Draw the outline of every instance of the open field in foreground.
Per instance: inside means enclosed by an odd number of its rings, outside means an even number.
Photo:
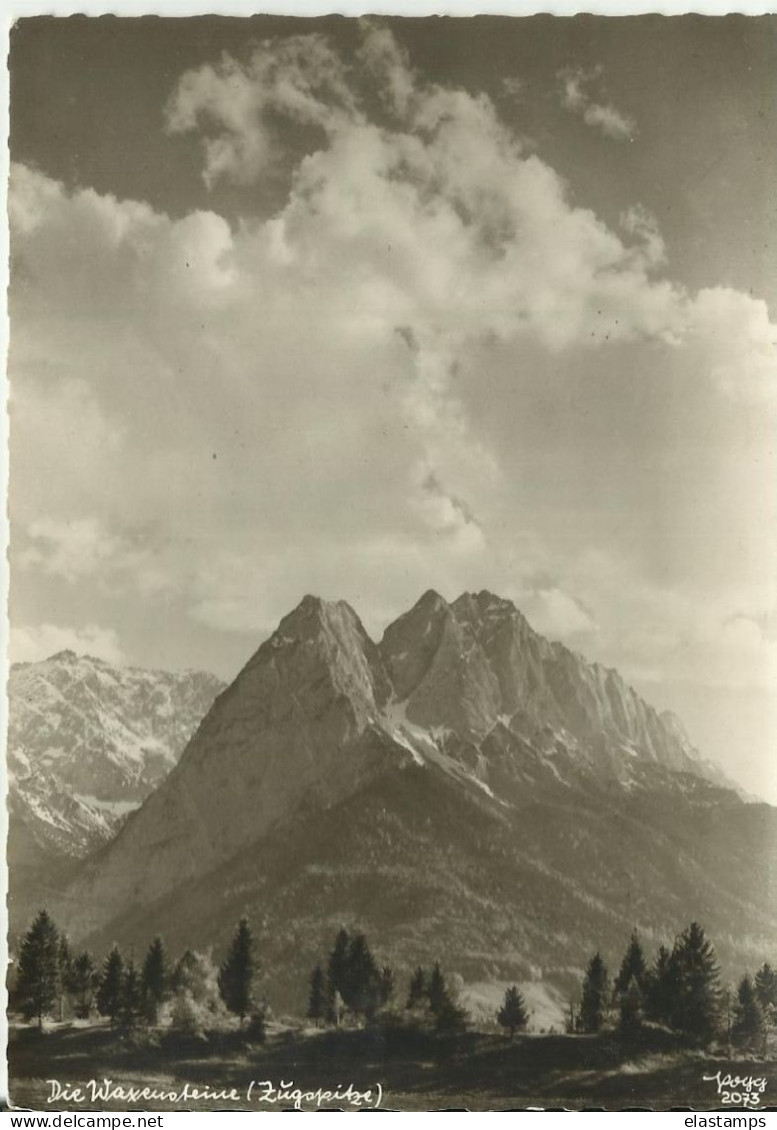
[[[349,1087],[361,1092],[381,1090],[381,1107],[398,1110],[548,1108],[751,1110],[775,1104],[777,1097],[777,1058],[731,1058],[680,1048],[668,1032],[649,1028],[627,1044],[610,1033],[591,1037],[558,1035],[507,1037],[473,1031],[441,1039],[426,1031],[401,1027],[316,1032],[271,1024],[265,1045],[253,1045],[237,1030],[205,1039],[173,1039],[170,1033],[146,1033],[129,1041],[101,1023],[87,1026],[65,1025],[43,1033],[25,1025],[10,1029],[9,1066],[11,1101],[15,1107],[39,1110],[78,1109],[275,1109],[293,1106],[293,1101],[262,1102],[267,1089],[262,1080],[307,1092]],[[235,1098],[176,1103],[160,1098],[129,1103],[115,1099],[71,1101],[49,1102],[53,1080],[72,1086],[84,1086],[90,1080],[112,1080],[114,1085],[180,1091],[186,1083],[191,1088],[234,1089]],[[715,1082],[703,1079],[718,1074],[766,1079],[763,1091],[739,1089],[733,1102],[725,1107]],[[323,1103],[326,1110],[347,1104]],[[303,1098],[302,1107],[317,1105]]]

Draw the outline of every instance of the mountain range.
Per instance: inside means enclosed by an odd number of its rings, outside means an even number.
[[[207,673],[189,671],[176,674],[117,666],[66,650],[40,662],[12,664],[8,684],[9,716],[7,754],[9,828],[8,855],[12,906],[19,901],[26,905],[38,890],[112,838],[125,818],[167,775],[224,683]]]
[[[727,968],[738,970],[763,960],[777,947],[775,874],[777,809],[744,801],[721,773],[694,749],[677,718],[655,711],[617,674],[537,635],[514,605],[487,592],[463,595],[452,603],[429,591],[374,644],[350,605],[305,597],[214,701],[179,760],[107,844],[81,862],[49,906],[73,938],[103,950],[113,942],[141,946],[161,932],[171,949],[225,947],[238,916],[247,912],[257,933],[270,997],[284,1007],[302,1003],[306,975],[341,924],[365,930],[380,956],[404,970],[438,958],[467,981],[534,980],[567,987],[595,948],[615,956],[636,925],[648,945],[669,941],[694,916],[705,923]]]

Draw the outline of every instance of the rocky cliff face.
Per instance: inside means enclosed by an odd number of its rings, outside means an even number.
[[[73,929],[97,926],[122,903],[143,903],[212,868],[292,814],[303,801],[328,804],[353,790],[385,755],[389,744],[376,721],[391,692],[377,651],[350,606],[306,597],[265,643],[216,702],[191,741],[181,762],[139,810],[126,821],[115,843],[84,869],[74,899],[80,908]]]
[[[65,651],[41,662],[17,664],[11,668],[8,687],[9,717],[7,752],[9,826],[9,859],[12,893],[49,881],[66,864],[81,858],[109,841],[129,812],[138,807],[170,771],[223,684],[213,676],[198,672],[170,673],[112,666],[102,661]]]
[[[684,804],[740,803],[732,792],[723,794],[673,719],[660,716],[616,675],[537,635],[511,603],[485,593],[465,594],[451,605],[432,592],[388,628],[379,646],[372,643],[352,608],[307,596],[259,649],[228,689],[219,695],[177,765],[123,826],[113,842],[82,866],[56,910],[74,937],[102,931],[125,909],[142,918],[145,907],[169,905],[174,894],[203,883],[232,860],[279,835],[304,835],[308,819],[324,821],[389,773],[398,772],[410,789],[417,769],[482,805],[503,826],[528,804],[608,804],[636,793],[674,795]],[[427,814],[432,827],[439,814]]]
[[[379,650],[406,718],[421,727],[448,730],[482,750],[488,737],[502,730],[518,738],[547,746],[547,735],[552,734],[558,747],[576,755],[577,767],[616,775],[627,783],[648,765],[705,778],[708,774],[675,717],[659,715],[613,670],[603,668],[536,634],[512,603],[485,592],[463,595],[451,605],[431,591],[387,630]],[[481,773],[488,777],[488,757],[480,763]]]

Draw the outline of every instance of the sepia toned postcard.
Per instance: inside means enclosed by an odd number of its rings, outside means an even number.
[[[8,1027],[9,1106],[27,1111],[518,1110],[691,1110],[754,1118],[777,1101],[777,218],[777,16],[78,16],[24,15],[10,30],[9,316]]]

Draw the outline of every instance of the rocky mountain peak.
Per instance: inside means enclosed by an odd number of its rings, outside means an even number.
[[[477,593],[463,592],[453,603],[452,607],[457,614],[477,619],[481,619],[489,617],[511,617],[518,614],[517,610],[512,601],[498,596],[485,589]]]
[[[429,588],[418,600],[411,611],[416,610],[421,610],[433,613],[448,607],[447,601],[435,590]]]
[[[345,601],[328,601],[314,594],[307,593],[303,596],[298,605],[289,612],[281,621],[281,625],[298,621],[302,623],[308,620],[319,620],[326,619],[328,613],[339,605],[344,605]]]
[[[529,636],[539,639],[529,626],[525,618],[512,601],[498,596],[486,590],[475,593],[464,593],[453,602],[451,609],[455,619],[488,648],[490,640],[506,633],[517,638]]]
[[[342,642],[347,643],[349,636],[360,636],[364,631],[358,616],[348,603],[342,600],[336,601],[327,601],[317,596],[306,594],[294,609],[281,620],[276,635],[291,637],[299,639],[317,635],[322,631],[329,631],[340,637]]]
[[[48,657],[46,662],[51,663],[77,663],[80,657],[71,649],[64,649]]]
[[[150,897],[162,895],[177,883],[226,858],[305,805],[331,803],[352,791],[385,755],[389,742],[380,729],[381,711],[391,697],[391,689],[379,652],[348,603],[307,596],[284,618],[206,715],[176,768],[132,820],[123,825],[110,855],[100,864],[100,884],[107,882],[118,899],[130,899],[141,874]]]
[[[9,829],[8,853],[12,900],[38,897],[36,884],[41,874],[48,884],[57,869],[107,843],[130,811],[136,808],[170,771],[224,684],[208,673],[192,671],[177,674],[111,665],[67,649],[43,660],[12,665],[8,682],[9,712],[7,755]]]
[[[427,674],[446,630],[450,630],[455,618],[451,606],[435,591],[429,589],[407,613],[403,614],[387,627],[379,647],[380,655],[393,688],[394,696],[397,701],[405,701]]]
[[[534,632],[512,603],[489,592],[464,593],[451,604],[431,590],[389,626],[376,647],[350,604],[307,595],[282,621],[211,708],[177,766],[122,829],[112,845],[78,880],[79,901],[90,906],[91,927],[134,899],[153,901],[183,882],[215,867],[309,810],[329,811],[388,771],[411,783],[418,776],[441,778],[500,813],[535,796],[608,795],[619,789],[687,788],[676,774],[710,780],[704,765],[689,758],[678,734],[615,673],[588,662]]]
[[[447,729],[477,748],[497,728],[534,743],[546,743],[548,733],[576,746],[579,764],[631,781],[633,758],[671,770],[716,779],[714,773],[698,757],[677,719],[660,717],[615,671],[589,661],[558,643],[552,643],[535,632],[512,602],[486,590],[462,593],[451,605],[429,592],[413,608],[386,629],[379,651],[405,717],[412,723],[432,729]]]
[[[351,702],[362,724],[374,716],[376,709],[390,697],[390,688],[378,651],[352,607],[345,601],[326,601],[308,594],[293,611],[283,618],[277,630],[248,663],[249,670],[268,669],[282,675],[286,689],[292,688],[300,708],[304,710],[308,695],[318,696],[327,687]]]

